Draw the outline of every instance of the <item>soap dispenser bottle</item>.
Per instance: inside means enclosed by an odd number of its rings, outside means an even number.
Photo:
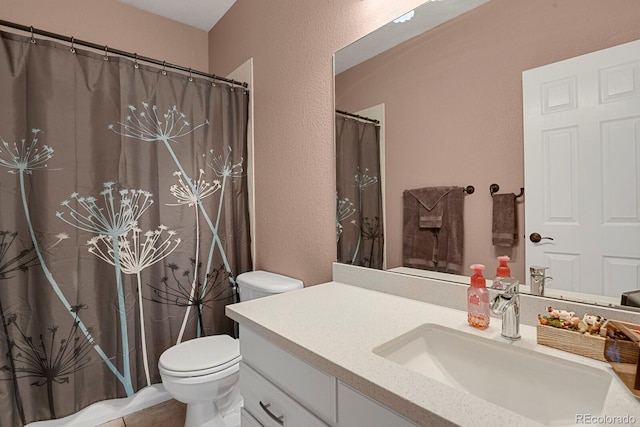
[[[499,256],[498,258],[499,264],[497,268],[496,275],[495,279],[493,280],[493,284],[492,288],[500,290],[505,289],[502,283],[502,279],[511,279],[511,275],[510,270],[508,263],[511,259],[507,256]]]
[[[470,267],[474,270],[474,274],[471,277],[471,285],[467,291],[468,313],[468,322],[470,326],[480,329],[486,329],[489,325],[490,317],[489,296],[489,292],[486,286],[486,281],[482,273],[485,268],[485,266],[481,264],[475,264]]]

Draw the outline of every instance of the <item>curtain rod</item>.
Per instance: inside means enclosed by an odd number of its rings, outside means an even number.
[[[373,119],[355,114],[344,111],[339,110],[335,110],[336,113],[363,120],[371,122],[375,124],[379,124],[379,120]]]
[[[32,41],[34,33],[43,36],[68,42],[74,45],[80,45],[97,50],[102,50],[106,52],[133,59],[137,61],[142,61],[161,66],[164,68],[170,68],[216,80],[248,88],[248,83],[242,82],[195,70],[185,67],[173,64],[147,57],[141,56],[136,53],[132,53],[116,49],[110,48],[106,45],[102,46],[91,42],[81,40],[42,30],[37,29],[31,26],[27,26],[3,20],[0,20],[0,26],[8,27],[31,33]]]

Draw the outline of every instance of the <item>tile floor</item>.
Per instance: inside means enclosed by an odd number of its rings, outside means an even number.
[[[99,427],[155,427],[159,426],[166,427],[183,427],[186,410],[186,405],[173,399],[143,410],[109,422],[100,425]]]

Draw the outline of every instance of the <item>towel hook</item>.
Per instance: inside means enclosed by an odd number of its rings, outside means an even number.
[[[524,188],[522,187],[521,186],[520,191],[516,196],[515,194],[515,199],[517,199],[523,196],[524,194]]]

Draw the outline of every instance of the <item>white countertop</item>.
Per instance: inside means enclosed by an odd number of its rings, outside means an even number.
[[[331,282],[295,291],[227,306],[226,314],[241,324],[254,330],[281,347],[420,425],[448,425],[443,419],[462,426],[533,426],[539,424],[484,400],[451,387],[374,354],[371,349],[424,323],[435,323],[487,338],[507,342],[500,336],[501,321],[493,318],[488,329],[481,331],[468,326],[466,312],[336,282]],[[610,371],[613,379],[602,415],[613,416],[633,415],[640,424],[640,402],[624,386],[606,363],[536,344],[536,328],[521,324],[522,339],[510,344]],[[570,394],[572,384],[549,384],[550,391],[564,390]]]

